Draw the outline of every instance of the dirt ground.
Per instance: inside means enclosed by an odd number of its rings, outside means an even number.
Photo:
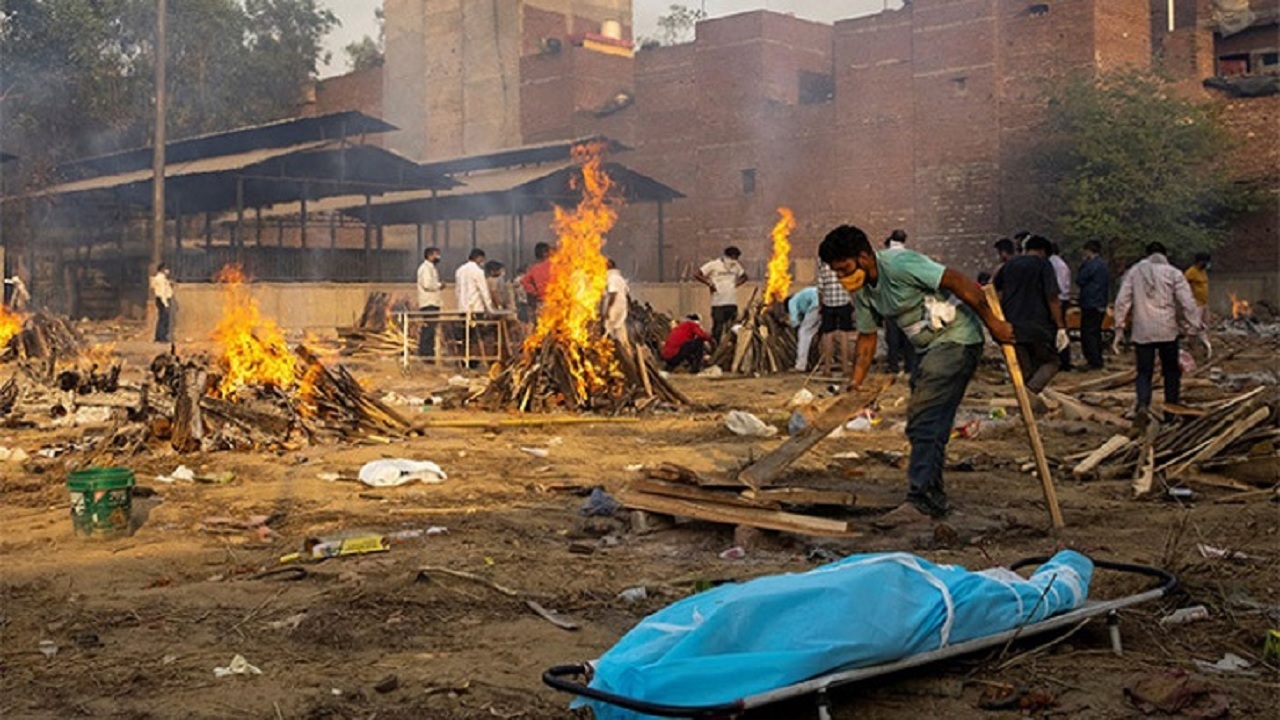
[[[1257,673],[1212,676],[1237,717],[1275,716],[1280,679],[1260,662],[1265,632],[1280,621],[1278,507],[1264,496],[1195,483],[1193,501],[1130,500],[1127,480],[1079,482],[1062,473],[1059,491],[1068,529],[1052,536],[1038,481],[1018,468],[1030,453],[1017,419],[983,420],[980,436],[951,442],[950,460],[971,459],[974,471],[947,473],[954,534],[929,525],[882,534],[870,526],[875,513],[901,500],[905,471],[866,455],[867,450],[905,452],[903,382],[882,399],[882,422],[874,430],[826,440],[794,467],[788,484],[854,490],[864,506],[852,515],[861,537],[837,541],[768,534],[753,540],[744,559],[722,560],[718,554],[735,544],[733,528],[686,521],[635,532],[624,518],[586,524],[577,512],[589,487],[623,488],[639,465],[673,461],[704,472],[732,468],[782,442],[735,437],[722,424],[727,409],[744,409],[785,427],[785,403],[806,379],[788,375],[757,379],[674,378],[702,408],[651,415],[636,423],[510,429],[440,429],[400,443],[310,446],[274,454],[221,453],[180,457],[164,446],[129,458],[99,458],[129,466],[152,495],[134,500],[140,525],[132,537],[109,542],[78,539],[72,534],[65,483],[67,471],[86,462],[83,453],[44,459],[35,452],[78,431],[5,431],[0,444],[26,449],[34,458],[24,466],[0,465],[0,718],[569,718],[568,699],[541,686],[540,674],[551,665],[597,658],[642,617],[694,591],[695,584],[809,569],[833,555],[899,549],[976,570],[1069,547],[1104,558],[1162,566],[1177,573],[1183,585],[1177,596],[1121,613],[1124,657],[1113,656],[1101,621],[1067,636],[1041,638],[836,693],[834,718],[988,717],[1002,714],[978,709],[979,697],[994,682],[1047,692],[1056,705],[1037,717],[1112,718],[1136,716],[1122,689],[1133,674],[1185,669],[1232,652],[1252,662]],[[387,553],[308,564],[304,579],[252,578],[308,538],[434,527],[449,531],[397,544]],[[350,472],[382,456],[434,460],[450,474],[446,483],[377,490],[318,478],[324,472]],[[422,367],[404,375],[391,360],[347,363],[372,388],[422,395],[445,385],[446,375]],[[1041,426],[1051,457],[1098,447],[1112,432],[1104,426],[1048,419]],[[972,386],[962,415],[987,418],[994,399],[1013,397],[992,350]],[[205,517],[271,515],[272,536],[209,533],[199,527]],[[1275,342],[1255,341],[1222,365],[1229,372],[1275,368]],[[181,463],[205,475],[233,471],[236,479],[226,484],[159,483]],[[1211,620],[1162,628],[1157,621],[1173,609],[1206,604]],[[137,378],[159,347],[126,341],[119,348]],[[1137,591],[1137,583],[1100,574],[1091,595],[1110,598]],[[473,573],[519,594],[515,598],[468,579],[418,572],[426,565]],[[528,610],[530,598],[580,624],[578,631],[561,630]],[[214,677],[238,653],[262,671],[259,676]],[[1254,555],[1250,561],[1204,560],[1197,542]],[[758,717],[816,718],[812,701],[774,709]],[[1186,403],[1220,399],[1231,387],[1189,389]],[[488,417],[469,410],[432,411],[431,419]],[[622,590],[646,587],[649,597],[633,605],[617,597]],[[864,455],[852,464],[831,457],[850,450]],[[1065,385],[1091,376],[1071,372],[1056,382]],[[589,544],[593,553],[570,552],[572,543]],[[545,448],[544,459],[521,448]]]

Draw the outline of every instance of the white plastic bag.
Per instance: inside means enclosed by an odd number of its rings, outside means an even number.
[[[431,484],[440,483],[447,479],[447,475],[436,463],[428,461],[417,461],[402,459],[382,459],[366,463],[359,471],[358,478],[363,484],[373,487],[395,487],[418,481]]]
[[[731,431],[740,436],[751,437],[773,437],[778,433],[778,429],[765,423],[753,414],[737,410],[728,413],[725,420],[726,427]]]

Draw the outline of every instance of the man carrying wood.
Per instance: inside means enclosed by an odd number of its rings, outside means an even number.
[[[857,391],[865,382],[875,354],[879,326],[884,318],[892,321],[904,331],[920,355],[918,371],[912,379],[906,432],[912,446],[908,471],[909,489],[906,502],[880,519],[876,527],[890,528],[946,515],[950,511],[943,484],[946,445],[967,386],[976,371],[983,349],[982,323],[986,325],[996,342],[1013,343],[1012,325],[997,318],[976,282],[960,273],[909,249],[888,249],[878,253],[873,250],[864,231],[847,224],[830,232],[819,247],[819,258],[836,272],[844,288],[853,296],[857,339],[851,385]],[[957,298],[963,305],[952,304],[948,296]]]

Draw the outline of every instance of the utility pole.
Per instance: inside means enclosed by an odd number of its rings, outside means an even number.
[[[157,0],[157,12],[155,46],[155,120],[154,135],[151,263],[153,271],[162,261],[165,243],[165,207],[166,79],[167,51],[166,28],[167,0]]]

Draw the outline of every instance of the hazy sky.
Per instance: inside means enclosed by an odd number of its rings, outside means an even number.
[[[810,19],[828,21],[856,16],[900,5],[900,0],[704,0],[685,0],[681,4],[696,8],[704,6],[709,15],[713,17],[754,9],[768,9]],[[342,26],[328,37],[327,46],[332,53],[332,63],[321,71],[322,76],[339,74],[347,70],[347,59],[342,50],[346,45],[367,35],[376,35],[377,29],[373,9],[381,5],[381,0],[327,0],[328,5],[342,21]],[[678,0],[634,0],[636,36],[656,35],[656,19]]]

